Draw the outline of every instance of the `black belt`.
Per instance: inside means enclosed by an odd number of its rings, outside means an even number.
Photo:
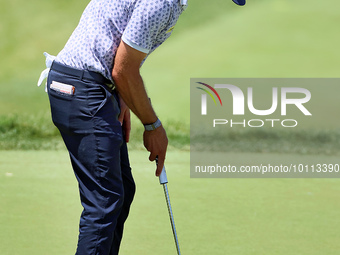
[[[54,61],[51,66],[51,70],[52,70],[66,74],[80,79],[81,80],[85,79],[88,80],[96,82],[101,84],[105,84],[107,86],[112,90],[113,90],[115,86],[114,85],[111,81],[106,78],[101,74],[97,72],[85,70],[82,70],[67,66]]]

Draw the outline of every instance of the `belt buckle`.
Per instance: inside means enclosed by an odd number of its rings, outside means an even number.
[[[114,91],[115,87],[116,86],[112,83],[105,83],[105,84],[111,91],[112,93]]]

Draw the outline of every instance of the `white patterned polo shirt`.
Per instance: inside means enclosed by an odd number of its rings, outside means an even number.
[[[115,54],[121,40],[130,46],[142,52],[149,54],[159,46],[170,36],[175,25],[180,15],[183,11],[183,7],[180,0],[92,0],[85,9],[78,25],[74,31],[63,49],[57,56],[56,61],[75,68],[99,72],[111,81],[113,76],[111,76]]]

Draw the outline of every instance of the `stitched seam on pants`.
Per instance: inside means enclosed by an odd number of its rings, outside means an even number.
[[[96,166],[94,170],[95,172],[97,169],[99,159],[98,150],[99,146],[99,142],[96,136],[95,135],[95,126],[96,128],[95,122],[95,118],[92,117],[93,129],[93,133],[96,143],[96,147],[95,149],[96,153],[95,166]],[[97,238],[95,246],[95,250],[94,254],[96,255],[99,246],[99,242],[101,230],[101,228],[98,228],[97,234]],[[98,182],[97,173],[95,173],[95,177],[97,182]],[[103,217],[103,215],[101,215],[101,220]]]
[[[93,129],[94,133],[93,134],[95,138],[96,144],[96,149],[95,147],[96,155],[95,165],[98,166],[99,158],[99,151],[98,153],[99,145],[99,140],[95,134],[95,128],[99,125],[96,125],[96,118],[94,117],[92,117]],[[100,235],[101,237],[102,228],[98,228],[97,234],[97,238],[95,248],[95,255],[102,255],[98,253],[99,243]],[[96,172],[95,176],[97,182],[101,186],[99,178]],[[100,220],[103,220],[105,216],[104,213],[101,213],[100,218]],[[104,206],[104,202],[101,200],[102,204],[101,202],[100,206]],[[97,166],[95,170],[95,171],[97,170]]]

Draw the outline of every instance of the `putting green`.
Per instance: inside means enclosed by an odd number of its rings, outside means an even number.
[[[182,253],[195,255],[202,254],[224,255],[303,254],[309,255],[330,254],[337,254],[340,248],[339,241],[340,235],[338,230],[340,226],[338,219],[340,186],[338,179],[189,179],[189,152],[172,151],[167,155],[168,185]],[[72,254],[76,248],[78,220],[81,209],[78,196],[77,185],[71,169],[66,151],[0,151],[0,246],[2,255],[21,255],[33,254],[37,255]],[[154,175],[154,164],[147,161],[148,152],[140,151],[131,151],[131,160],[137,187],[137,193],[126,228],[121,254],[126,255],[132,254],[145,255],[155,254],[170,255],[176,253],[163,191]]]

